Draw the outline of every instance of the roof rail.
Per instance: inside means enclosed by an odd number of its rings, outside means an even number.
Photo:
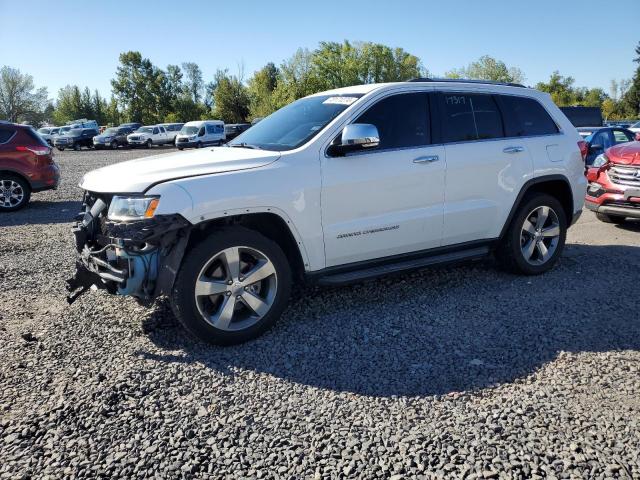
[[[465,79],[443,78],[415,78],[408,81],[411,82],[435,82],[458,83],[483,84],[495,85],[510,86],[514,87],[527,88],[524,85],[516,83],[494,81],[474,79]]]

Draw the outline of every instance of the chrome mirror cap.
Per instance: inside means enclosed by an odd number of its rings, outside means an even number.
[[[380,142],[379,134],[376,126],[371,124],[352,124],[347,126],[342,130],[341,143],[342,146],[358,146],[364,148],[369,148],[378,146]]]

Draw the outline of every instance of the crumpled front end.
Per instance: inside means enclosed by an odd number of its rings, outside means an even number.
[[[77,253],[75,275],[67,280],[68,302],[73,303],[80,295],[93,286],[104,289],[113,294],[134,296],[140,303],[149,304],[160,295],[169,293],[171,289],[191,233],[191,224],[179,214],[163,215],[132,221],[112,221],[107,218],[108,209],[112,196],[86,192],[83,201],[83,211],[78,215],[73,231]]]

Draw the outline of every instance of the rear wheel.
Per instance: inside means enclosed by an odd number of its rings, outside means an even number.
[[[291,271],[285,255],[277,244],[256,232],[242,227],[220,229],[188,252],[176,278],[172,294],[172,305],[178,319],[187,330],[199,338],[212,344],[227,345],[241,343],[256,337],[274,324],[286,307],[291,287]]]
[[[30,187],[27,181],[20,177],[13,175],[0,173],[0,211],[14,211],[23,208],[29,201],[31,193]]]
[[[514,272],[529,275],[536,275],[546,272],[555,265],[564,247],[566,237],[567,221],[563,207],[555,197],[541,193],[536,193],[525,198],[515,215],[497,252],[498,258],[507,269]]]
[[[596,213],[596,217],[601,221],[605,223],[617,224],[621,224],[626,222],[626,217],[618,215],[613,215],[601,213]]]

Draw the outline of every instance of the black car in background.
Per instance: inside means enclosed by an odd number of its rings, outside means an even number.
[[[625,128],[617,127],[612,127],[592,128],[584,127],[577,130],[587,143],[588,149],[587,157],[585,162],[587,166],[591,165],[597,156],[603,153],[608,148],[618,144],[630,142],[636,140],[635,133]]]
[[[71,129],[63,135],[54,136],[54,145],[58,150],[63,151],[67,148],[72,148],[75,150],[79,150],[83,147],[91,148],[93,145],[93,137],[99,134],[98,130],[93,128],[81,128],[77,129]]]
[[[129,123],[124,123],[120,125],[119,126],[119,127],[132,129],[131,130],[131,132],[135,131],[139,128],[143,126],[143,124],[138,122],[133,122]]]
[[[251,127],[252,125],[248,123],[242,123],[238,124],[225,124],[224,128],[225,132],[226,141],[231,140],[239,135]]]
[[[100,134],[94,137],[93,138],[93,145],[96,149],[107,148],[116,149],[120,146],[128,146],[127,137],[133,130],[128,127],[110,127]]]

